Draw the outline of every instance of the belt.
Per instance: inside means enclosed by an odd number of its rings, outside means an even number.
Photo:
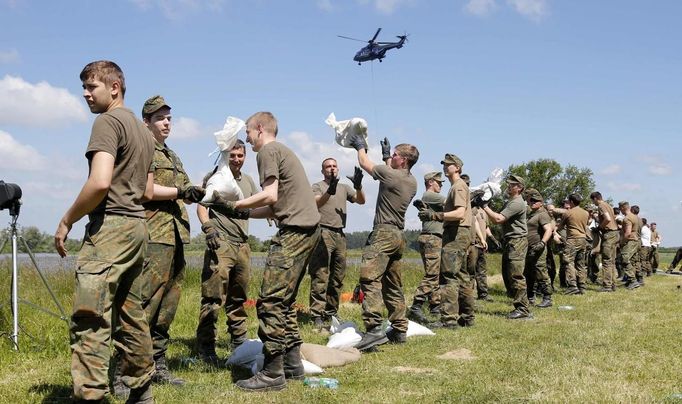
[[[423,232],[423,233],[420,234],[423,235],[430,235],[437,236],[441,238],[442,238],[442,233],[427,232]]]
[[[402,231],[403,229],[393,224],[376,224],[375,226],[374,224],[374,229],[383,229],[394,230],[398,230]]]
[[[281,231],[291,231],[299,233],[310,233],[316,231],[319,225],[315,225],[311,227],[304,227],[298,226],[284,225],[286,226],[282,226],[278,229]]]
[[[343,228],[338,228],[330,226],[320,224],[320,227],[327,230],[338,233],[343,234]]]

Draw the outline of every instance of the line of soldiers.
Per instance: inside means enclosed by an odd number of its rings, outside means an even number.
[[[279,229],[271,241],[256,307],[264,358],[264,368],[251,378],[235,382],[239,388],[250,391],[283,390],[287,380],[300,380],[305,376],[299,348],[302,343],[294,304],[307,268],[311,278],[310,308],[314,327],[321,328],[337,314],[346,268],[346,203],[364,204],[363,171],[379,182],[373,227],[362,253],[359,284],[364,296],[362,315],[365,331],[357,349],[367,352],[384,343],[405,344],[408,316],[433,328],[473,327],[475,290],[479,299],[488,300],[485,256],[491,234],[487,221],[502,225],[504,235],[502,272],[508,296],[513,298],[514,309],[506,316],[510,319],[529,318],[536,290],[544,296],[538,307],[550,307],[553,288],[546,267],[547,246],[555,230],[550,214],[562,215],[558,230],[567,229],[562,261],[566,263],[567,295],[584,293],[587,216],[577,195],[570,195],[568,209],[545,208],[539,191],[526,189],[522,177],[510,174],[506,180],[508,199],[501,212],[494,212],[479,195],[472,200],[461,158],[448,152],[440,163],[451,186],[445,198],[439,195],[443,181],[440,171],[425,175],[426,193],[414,202],[423,224],[419,242],[426,273],[408,311],[402,288],[401,259],[407,244],[404,234],[405,214],[417,191],[417,182],[410,170],[419,159],[419,149],[407,143],[392,148],[387,138],[381,140],[382,162],[376,164],[368,158],[366,139],[357,133],[348,139],[357,154],[358,166],[348,178],[354,186],[339,184],[339,169],[333,157],[322,160],[323,180],[311,185],[297,155],[277,139],[278,121],[270,112],[256,112],[246,122],[246,141],[256,154],[260,191],[251,177],[240,171],[246,159],[246,144],[239,140],[229,153],[229,167],[245,198],[237,201],[218,200],[196,208],[206,240],[196,341],[200,358],[211,365],[219,364],[216,348],[218,311],[225,309],[232,351],[247,339],[245,304],[250,275],[249,219],[274,219]],[[77,198],[61,220],[55,235],[55,246],[61,257],[67,254],[64,243],[73,224],[87,214],[89,218],[77,268],[74,307],[71,319],[72,375],[75,401],[103,401],[110,388],[108,374],[112,340],[115,352],[113,392],[133,403],[153,403],[151,383],[185,384],[169,371],[166,359],[169,331],[178,307],[185,264],[183,246],[189,242],[189,220],[185,205],[201,201],[210,172],[201,187],[192,185],[178,156],[165,144],[171,132],[171,108],[161,96],[150,97],[142,108],[142,123],[124,105],[125,79],[119,66],[107,60],[87,64],[80,75],[87,104],[96,117],[86,153],[90,174]],[[618,226],[614,212],[595,191],[603,277],[603,291],[615,290],[615,252]],[[634,289],[643,283],[634,257],[639,251],[640,223],[626,203],[621,203],[621,253],[627,288]],[[428,322],[421,309],[428,300],[430,312],[439,316],[439,321]],[[386,333],[382,327],[384,306],[392,326]]]

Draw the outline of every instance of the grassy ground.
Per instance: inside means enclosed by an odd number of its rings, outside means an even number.
[[[174,340],[169,353],[172,370],[189,382],[183,389],[164,386],[154,388],[158,403],[267,402],[446,402],[455,401],[478,402],[651,402],[674,401],[673,394],[682,392],[679,381],[682,370],[682,346],[679,342],[682,325],[678,310],[681,296],[682,277],[659,275],[647,279],[646,286],[634,291],[619,290],[615,293],[599,294],[593,284],[585,296],[555,296],[554,308],[534,310],[534,319],[514,322],[502,318],[510,309],[510,302],[504,295],[499,274],[492,276],[494,302],[479,303],[475,327],[456,331],[438,331],[436,337],[417,337],[400,346],[385,346],[377,353],[363,355],[360,361],[342,368],[329,368],[324,375],[340,380],[338,390],[311,389],[298,382],[290,383],[285,391],[273,393],[245,393],[235,389],[230,370],[214,370],[192,361],[195,329],[199,304],[199,271],[192,267],[187,274],[181,305],[172,332]],[[21,352],[13,352],[6,336],[11,327],[11,314],[7,304],[0,308],[0,402],[68,402],[70,391],[68,331],[66,323],[25,305],[21,306]],[[48,308],[54,307],[38,278],[29,267],[22,272],[20,287],[22,297]],[[73,280],[71,272],[53,272],[49,282],[69,311]],[[422,273],[419,266],[411,265],[404,268],[404,289],[409,302]],[[9,274],[8,268],[0,268],[0,303],[8,302]],[[340,315],[361,324],[359,305],[343,304]],[[327,338],[313,332],[309,324],[301,326],[304,341],[323,344]],[[351,291],[357,278],[357,267],[350,267],[346,290]],[[250,309],[250,336],[255,337],[257,325],[254,309]],[[218,355],[228,356],[225,334],[222,329]],[[298,301],[306,305],[309,282],[306,277]],[[498,272],[500,256],[492,255],[488,261],[492,272]],[[256,269],[251,294],[255,297],[261,273]],[[573,305],[575,310],[558,310],[559,305]],[[669,260],[662,256],[663,268],[667,267]]]

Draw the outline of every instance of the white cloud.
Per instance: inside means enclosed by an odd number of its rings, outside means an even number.
[[[0,64],[6,64],[15,63],[19,61],[20,60],[18,51],[15,49],[10,49],[12,50],[4,51],[0,51]]]
[[[331,1],[332,0],[317,0],[316,4],[317,4],[318,9],[319,7],[320,9],[328,12],[333,11],[334,7]]]
[[[162,13],[164,17],[170,20],[178,20],[189,14],[203,12],[216,12],[221,11],[224,0],[129,0],[140,9],[144,11],[153,10],[158,10]]]
[[[464,6],[464,10],[469,13],[481,17],[486,16],[490,14],[496,10],[498,6],[495,0],[469,0]]]
[[[600,174],[605,175],[614,175],[618,174],[622,172],[622,167],[617,164],[613,164],[603,168],[600,172]]]
[[[619,183],[613,182],[608,182],[607,187],[612,191],[637,191],[641,190],[641,184],[637,183],[627,183],[623,182]]]
[[[667,176],[672,174],[672,169],[670,165],[665,162],[661,156],[657,155],[643,155],[637,157],[637,160],[642,162],[648,165],[648,173],[659,176]]]
[[[32,146],[20,143],[8,133],[0,130],[0,168],[10,170],[39,171],[48,167],[47,158],[42,155]]]
[[[21,78],[7,75],[0,82],[0,124],[16,124],[37,127],[49,127],[60,126],[74,121],[79,122],[86,122],[88,114],[82,101],[77,97],[69,93],[66,89],[54,87],[45,81],[34,84],[25,81]]]
[[[196,138],[208,132],[202,128],[199,122],[191,118],[184,117],[174,118],[172,125],[171,134],[172,139],[187,139]]]
[[[669,165],[662,163],[657,163],[659,164],[654,164],[649,166],[648,169],[649,173],[660,176],[667,176],[672,174],[672,169]]]
[[[405,5],[409,5],[413,4],[416,0],[356,0],[361,4],[371,4],[378,11],[383,14],[391,14],[398,8]]]
[[[530,19],[535,21],[539,21],[546,17],[549,13],[549,7],[546,0],[507,0],[507,3],[512,7],[520,14]]]

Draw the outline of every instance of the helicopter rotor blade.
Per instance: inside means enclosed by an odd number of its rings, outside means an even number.
[[[362,42],[367,42],[364,40],[362,40],[354,38],[338,35],[336,36],[338,37],[351,40]]]
[[[373,37],[370,41],[367,42],[372,43],[373,43],[378,36],[382,28],[378,28],[378,29]]]

